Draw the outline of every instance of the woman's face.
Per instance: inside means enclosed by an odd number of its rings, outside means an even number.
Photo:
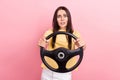
[[[58,24],[60,27],[60,29],[66,29],[66,28],[68,21],[68,17],[66,12],[64,11],[66,10],[62,10],[62,9],[58,11],[57,14],[57,20]]]

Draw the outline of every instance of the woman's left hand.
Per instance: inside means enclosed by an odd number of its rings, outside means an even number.
[[[78,47],[83,47],[84,50],[86,47],[85,43],[83,42],[85,41],[83,41],[78,38],[79,39],[74,40],[75,45]]]
[[[75,45],[78,47],[80,47],[80,39],[75,39],[77,40],[74,40]]]

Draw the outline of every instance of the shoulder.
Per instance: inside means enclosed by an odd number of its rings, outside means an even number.
[[[52,29],[49,29],[45,31],[44,34],[45,37],[54,32],[53,31]]]
[[[80,37],[80,32],[76,30],[74,30],[73,33],[75,36]]]
[[[44,32],[46,33],[52,33],[53,31],[53,29],[49,29]]]
[[[77,30],[75,30],[74,29],[73,34],[79,34],[81,33]]]

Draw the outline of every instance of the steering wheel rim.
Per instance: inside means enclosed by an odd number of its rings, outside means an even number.
[[[51,71],[62,73],[69,72],[73,70],[78,67],[81,62],[83,58],[83,49],[84,48],[80,47],[74,50],[71,50],[61,47],[51,51],[45,49],[44,47],[40,46],[40,54],[42,61],[48,69],[53,70]],[[65,66],[68,60],[69,60],[73,57],[77,55],[79,55],[79,58],[76,64],[71,68],[67,69]],[[75,39],[76,41],[77,37],[76,36],[70,33],[61,31],[59,31],[54,33],[53,33],[47,36],[46,39],[46,40],[50,39],[50,38],[55,36],[59,34],[63,34],[68,35]],[[59,69],[56,69],[50,66],[46,61],[44,57],[46,56],[49,57],[56,61],[59,67],[57,68]],[[61,55],[61,54],[65,56],[63,57],[59,57],[59,54]]]

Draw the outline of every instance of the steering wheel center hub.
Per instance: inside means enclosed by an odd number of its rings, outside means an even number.
[[[59,60],[60,59],[64,59],[65,55],[63,52],[59,52],[58,55]]]

